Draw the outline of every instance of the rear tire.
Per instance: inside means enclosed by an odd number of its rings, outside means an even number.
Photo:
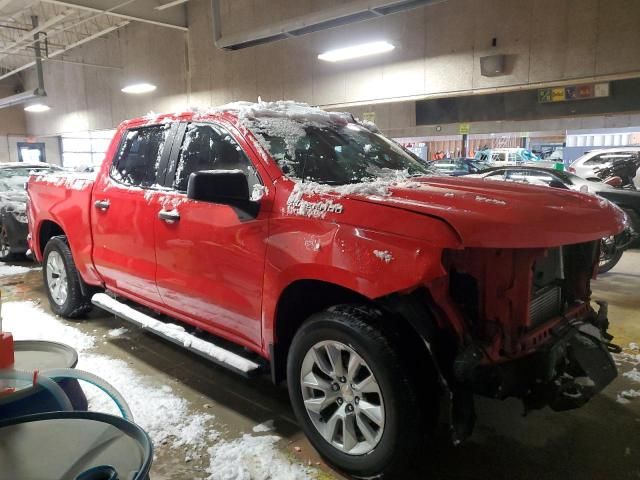
[[[431,435],[437,412],[433,398],[437,398],[437,386],[434,381],[431,389],[432,399],[418,401],[417,381],[431,382],[428,375],[421,379],[416,378],[402,361],[399,352],[381,332],[370,324],[377,320],[375,314],[351,307],[334,307],[309,318],[296,333],[290,348],[287,364],[287,382],[293,408],[309,440],[322,456],[333,466],[358,478],[402,478],[401,473],[414,462],[420,462],[421,457],[414,454],[425,445],[424,440]],[[368,315],[373,322],[365,321]]]
[[[4,222],[0,220],[0,261],[6,262],[14,259],[16,257],[13,253],[11,248],[11,244],[9,236],[9,232]]]
[[[58,315],[69,318],[74,318],[84,315],[92,309],[89,295],[83,295],[80,282],[80,278],[73,260],[71,252],[65,236],[58,236],[50,239],[45,248],[43,257],[43,276],[48,298],[52,311]]]

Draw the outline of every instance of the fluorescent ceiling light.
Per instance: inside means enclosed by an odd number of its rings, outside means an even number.
[[[25,111],[30,112],[36,113],[45,112],[50,110],[50,107],[44,104],[36,103],[38,104],[33,104],[29,105],[24,108]]]
[[[318,54],[318,59],[330,62],[336,62],[367,56],[388,52],[393,50],[395,46],[385,41],[377,41],[375,42],[367,43],[328,51],[319,55]]]
[[[148,93],[156,90],[157,86],[147,83],[140,83],[138,84],[134,84],[124,87],[121,91],[125,93],[132,94],[139,94]]]

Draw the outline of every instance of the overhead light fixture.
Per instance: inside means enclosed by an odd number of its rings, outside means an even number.
[[[384,41],[375,41],[377,42],[372,42],[328,51],[319,55],[318,54],[318,59],[330,62],[337,62],[384,53],[394,50],[395,46],[388,42]]]
[[[153,91],[157,88],[155,85],[148,83],[137,83],[139,84],[134,84],[126,86],[120,90],[124,93],[131,94],[141,94],[148,93]]]
[[[25,107],[24,110],[28,112],[37,113],[45,112],[50,110],[50,107],[47,105],[39,103],[35,103],[37,104],[32,104]]]

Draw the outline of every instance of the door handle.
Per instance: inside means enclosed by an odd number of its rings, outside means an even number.
[[[160,219],[168,223],[173,223],[179,220],[180,220],[180,215],[178,211],[178,210],[173,209],[168,211],[163,209],[159,211],[158,215],[159,219]]]
[[[94,204],[95,208],[99,209],[100,210],[105,211],[109,208],[110,204],[110,201],[108,200],[97,200]]]

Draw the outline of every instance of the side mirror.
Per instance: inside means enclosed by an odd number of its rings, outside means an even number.
[[[192,173],[189,177],[187,189],[187,198],[198,201],[228,205],[235,208],[234,209],[241,219],[254,218],[257,216],[259,209],[259,203],[251,201],[247,177],[244,172],[237,170],[207,170]]]

